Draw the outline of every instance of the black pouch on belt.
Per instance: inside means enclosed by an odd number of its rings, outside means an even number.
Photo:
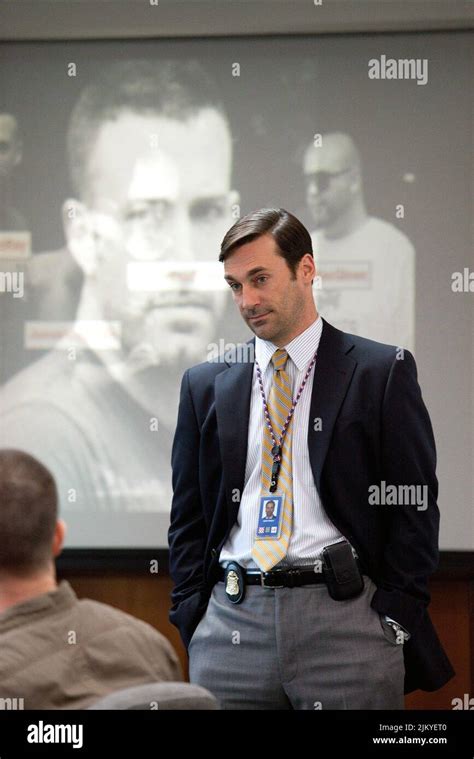
[[[224,575],[225,591],[229,601],[234,604],[238,604],[242,602],[245,596],[245,576],[243,568],[236,562],[230,561],[226,566]]]
[[[347,541],[343,541],[330,545],[323,549],[323,562],[322,569],[324,578],[328,588],[329,595],[335,600],[346,600],[360,595],[364,587],[364,581],[357,561],[353,554],[351,546]]]

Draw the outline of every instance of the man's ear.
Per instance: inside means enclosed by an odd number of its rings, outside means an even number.
[[[359,193],[361,189],[362,183],[361,176],[359,170],[354,166],[351,171],[351,175],[350,190],[352,194]]]
[[[21,139],[18,139],[17,143],[15,160],[14,162],[14,166],[16,166],[20,164],[22,160],[23,156],[23,143]]]
[[[53,558],[55,558],[61,553],[63,548],[66,531],[66,525],[63,519],[58,519],[56,523],[55,530],[53,538],[52,549]]]
[[[305,254],[302,258],[299,263],[305,276],[313,280],[316,275],[316,270],[314,258],[311,254]]]
[[[96,246],[89,214],[87,207],[81,202],[73,198],[68,198],[63,204],[62,209],[63,227],[68,249],[78,265],[83,271],[86,276],[91,276],[96,272],[97,263]]]

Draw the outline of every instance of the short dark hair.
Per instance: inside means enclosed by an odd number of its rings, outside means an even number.
[[[286,261],[288,266],[294,277],[299,262],[305,254],[313,255],[311,236],[306,228],[294,215],[282,208],[263,208],[246,215],[238,220],[227,232],[222,242],[219,261],[223,262],[227,257],[239,247],[265,234],[271,234],[276,243],[277,251]]]
[[[58,513],[58,502],[56,485],[52,476],[45,466],[30,455],[20,450],[0,449],[0,572],[21,576],[26,576],[47,567],[52,558],[51,549]]]
[[[100,76],[84,88],[71,113],[67,139],[67,149],[70,175],[74,190],[80,196],[84,194],[88,181],[88,158],[100,127],[107,121],[116,119],[118,115],[128,110],[143,114],[160,114],[166,117],[184,120],[205,108],[215,108],[227,122],[227,115],[216,84],[204,67],[196,60],[179,61],[175,60],[152,61],[137,60],[116,62],[107,67]]]

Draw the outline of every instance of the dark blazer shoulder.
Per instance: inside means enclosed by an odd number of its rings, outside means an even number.
[[[410,352],[408,350],[399,345],[391,345],[387,343],[380,343],[367,337],[363,337],[359,335],[354,335],[349,332],[344,332],[331,324],[323,318],[323,330],[321,336],[321,347],[326,342],[330,342],[335,345],[338,345],[345,352],[356,351],[358,356],[393,358],[394,354],[398,351],[404,350],[406,354]]]
[[[208,383],[213,383],[216,376],[220,373],[228,368],[228,364],[224,361],[211,362],[207,361],[192,366],[186,370],[184,376],[186,376],[193,387]]]
[[[254,356],[255,336],[248,341],[235,346],[235,351],[230,350],[204,362],[191,366],[185,373],[188,377],[190,383],[193,387],[202,383],[214,383],[215,377],[219,374],[229,369],[235,364],[249,363],[254,364]]]
[[[320,357],[324,357],[330,360],[332,356],[336,357],[341,352],[359,364],[388,371],[395,358],[400,357],[400,352],[404,351],[405,356],[412,357],[408,350],[398,346],[381,343],[364,337],[344,332],[333,326],[323,318],[323,328],[318,353]],[[197,392],[201,393],[214,386],[215,378],[221,373],[227,370],[237,363],[247,362],[253,364],[253,354],[252,350],[255,344],[255,337],[241,344],[250,348],[246,357],[242,360],[242,354],[237,351],[237,354],[227,353],[221,354],[214,359],[199,363],[187,369],[184,375],[185,381],[189,383],[192,393]]]
[[[403,355],[412,358],[412,354],[401,346],[399,346],[378,342],[368,338],[348,333],[338,329],[332,325],[323,318],[323,329],[320,343],[319,352],[333,351],[337,350],[351,356],[355,361],[382,367],[385,365],[389,367],[392,363],[394,359]]]

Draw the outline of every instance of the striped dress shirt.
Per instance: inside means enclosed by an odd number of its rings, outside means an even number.
[[[298,566],[311,564],[320,557],[323,547],[344,538],[326,514],[316,489],[310,463],[307,438],[309,423],[314,423],[309,416],[316,361],[296,407],[291,425],[293,429],[292,456],[293,500],[293,528],[286,558],[277,566]],[[246,568],[258,568],[250,555],[256,534],[259,515],[259,501],[262,487],[261,482],[262,442],[264,426],[263,404],[255,365],[251,396],[245,481],[237,521],[220,553],[220,563],[224,564],[231,559]],[[299,388],[319,343],[323,327],[323,320],[319,317],[304,331],[285,346],[289,356],[286,366],[292,385],[293,399]],[[277,347],[273,343],[255,337],[255,356],[261,370],[265,395],[268,400],[274,372],[271,358]],[[277,440],[282,430],[274,430]]]

